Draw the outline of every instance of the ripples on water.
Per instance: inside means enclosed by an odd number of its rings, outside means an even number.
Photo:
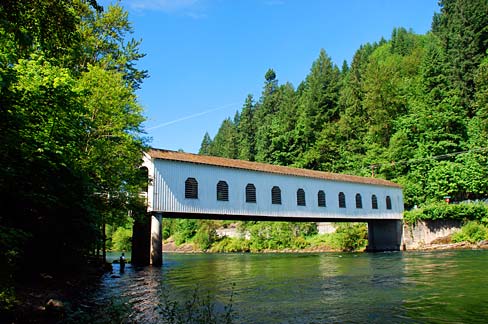
[[[196,289],[207,297],[209,293],[218,310],[223,311],[233,290],[234,323],[468,323],[483,323],[488,321],[488,292],[487,287],[488,251],[471,251],[459,251],[343,254],[335,253],[311,254],[165,254],[163,269],[149,267],[137,269],[128,265],[125,272],[118,279],[106,274],[95,297],[101,303],[111,298],[123,300],[130,305],[130,312],[127,316],[128,321],[139,323],[156,323],[162,320],[157,308],[158,303],[163,295],[183,303],[189,300]],[[113,271],[119,271],[116,264]]]

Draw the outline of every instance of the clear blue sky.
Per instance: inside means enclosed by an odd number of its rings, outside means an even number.
[[[258,101],[264,82],[264,75],[268,68],[274,68],[280,84],[290,82],[296,87],[304,80],[322,47],[339,67],[345,59],[350,63],[355,51],[363,44],[389,38],[394,27],[404,27],[422,35],[430,30],[433,13],[439,11],[437,0],[126,0],[121,3],[129,12],[129,17],[134,29],[133,37],[142,40],[141,52],[148,54],[137,66],[149,71],[150,76],[138,92],[139,100],[144,108],[147,119],[145,127],[153,147],[197,153],[206,130],[213,137],[224,119],[235,114],[242,106],[247,95],[252,94]],[[98,1],[105,6],[109,0]]]

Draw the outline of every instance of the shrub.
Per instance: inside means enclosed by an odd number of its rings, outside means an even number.
[[[484,225],[477,221],[469,221],[463,225],[460,231],[453,234],[452,237],[452,242],[456,243],[459,242],[463,242],[476,243],[488,239],[488,228]]]
[[[319,234],[312,237],[308,238],[308,241],[311,247],[325,246],[325,247],[333,249],[337,249],[338,248],[338,244],[334,241],[334,236],[335,232],[330,234]]]
[[[175,232],[174,237],[176,245],[180,245],[184,243],[189,241],[195,236],[197,229],[197,222],[196,220],[188,219],[180,219],[176,221],[175,228]]]
[[[488,206],[484,203],[479,202],[475,203],[448,204],[444,202],[436,202],[415,210],[405,211],[404,216],[404,221],[409,224],[413,224],[419,220],[434,220],[441,219],[464,220],[477,220],[488,224]]]
[[[242,238],[235,238],[225,237],[211,246],[210,252],[226,253],[245,252],[250,252],[250,241]]]
[[[113,234],[112,239],[112,250],[115,251],[131,251],[132,243],[132,230],[123,227],[119,227]]]
[[[367,243],[367,225],[364,223],[340,223],[337,227],[336,233],[334,233],[336,237],[338,247],[345,251],[351,251],[360,250],[366,247]]]

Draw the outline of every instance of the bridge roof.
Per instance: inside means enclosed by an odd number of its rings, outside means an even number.
[[[199,164],[223,167],[248,170],[262,172],[312,178],[326,180],[376,185],[401,188],[401,186],[397,184],[387,180],[369,177],[365,177],[334,173],[297,168],[274,165],[262,163],[239,160],[210,156],[200,155],[152,148],[147,152],[151,158],[165,160]]]

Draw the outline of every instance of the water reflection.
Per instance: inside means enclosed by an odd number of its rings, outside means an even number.
[[[129,320],[138,323],[154,323],[162,321],[157,307],[163,295],[173,300],[188,301],[197,287],[202,294],[210,294],[218,310],[223,310],[228,301],[235,282],[233,307],[236,311],[235,323],[332,323],[339,322],[376,323],[483,322],[488,316],[488,293],[486,289],[488,251],[453,251],[447,252],[356,254],[327,253],[323,254],[209,254],[184,255],[178,254],[165,254],[163,268],[133,268],[127,264],[125,271],[120,277],[107,275],[103,278],[101,288],[97,295],[100,301],[115,297],[125,299],[130,306]]]

